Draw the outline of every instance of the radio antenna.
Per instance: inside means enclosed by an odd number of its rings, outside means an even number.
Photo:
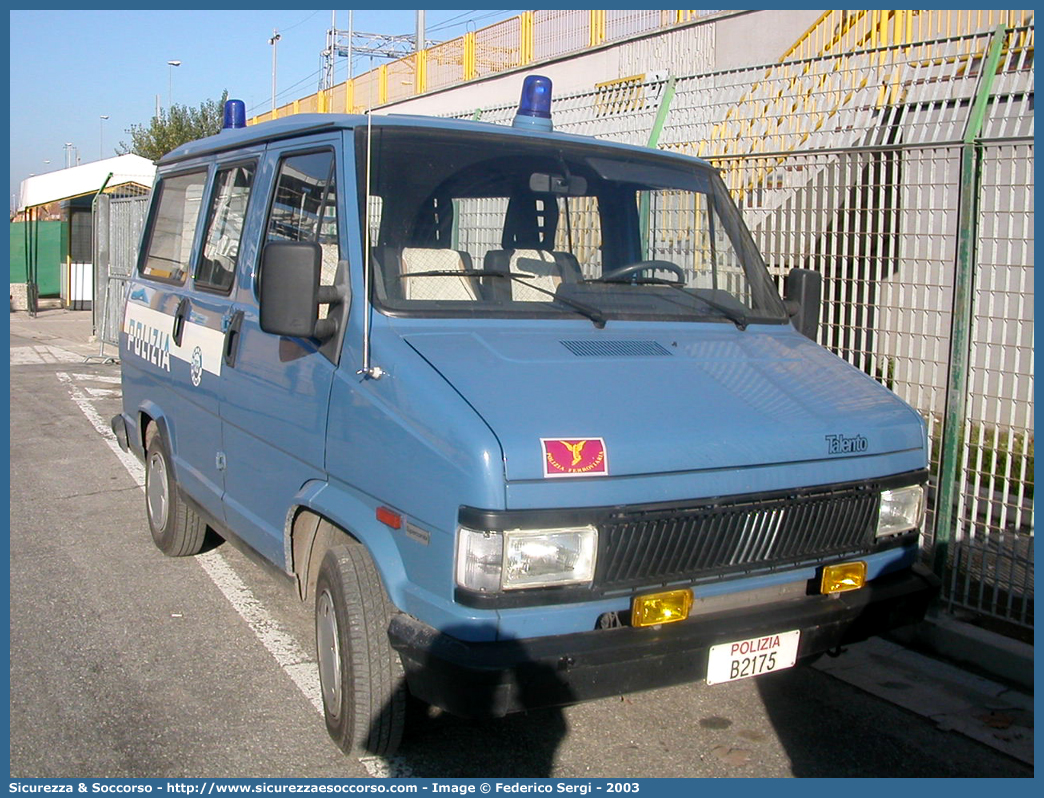
[[[370,236],[371,204],[370,197],[372,150],[372,92],[369,101],[370,107],[367,112],[366,153],[366,171],[364,203],[364,228],[362,232],[364,255],[364,300],[363,359],[362,368],[357,372],[365,379],[379,379],[385,374],[381,368],[371,364],[371,336],[372,314],[371,278],[372,268],[370,253]]]

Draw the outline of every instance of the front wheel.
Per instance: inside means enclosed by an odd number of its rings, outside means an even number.
[[[346,754],[391,756],[399,746],[404,728],[407,693],[400,659],[390,644],[387,631],[393,610],[371,557],[362,545],[352,544],[332,547],[324,556],[317,579],[315,613],[317,656],[326,725],[331,737]]]

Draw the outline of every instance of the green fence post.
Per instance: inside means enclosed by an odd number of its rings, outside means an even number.
[[[656,149],[669,112],[669,108],[675,94],[675,88],[676,78],[672,74],[665,83],[664,90],[653,126],[651,130],[647,146]],[[640,238],[643,258],[647,252],[650,209],[649,208],[649,198],[646,194],[641,197],[639,210],[640,226]]]
[[[675,90],[676,78],[672,74],[667,80],[664,87],[664,91],[650,135],[647,146],[651,148],[656,148],[669,112],[669,108],[675,94]]]
[[[1006,26],[1000,25],[994,32],[979,78],[979,83],[967,121],[961,149],[958,233],[951,328],[950,364],[947,385],[946,406],[940,462],[932,561],[934,572],[942,579],[945,573],[954,524],[954,503],[957,496],[969,373],[971,328],[973,317],[981,153],[978,141],[982,131],[991,90],[1007,32]]]

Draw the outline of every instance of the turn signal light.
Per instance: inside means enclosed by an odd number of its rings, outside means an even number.
[[[381,506],[376,509],[376,517],[379,522],[393,529],[397,530],[401,528],[402,524],[402,516],[386,507]]]

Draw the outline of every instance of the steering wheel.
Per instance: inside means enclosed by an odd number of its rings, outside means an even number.
[[[683,286],[687,280],[683,269],[673,263],[662,260],[644,260],[618,268],[602,274],[597,281],[606,282],[624,282],[626,278],[632,277],[643,271],[654,270],[666,270],[672,272],[676,279],[664,281]]]

